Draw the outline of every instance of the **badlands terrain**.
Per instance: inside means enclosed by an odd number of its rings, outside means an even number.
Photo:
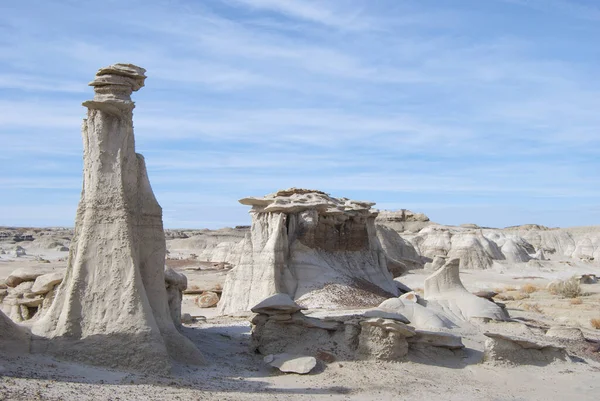
[[[550,283],[591,274],[600,275],[600,266],[597,262],[599,227],[552,229],[532,225],[502,229],[441,226],[428,221],[424,215],[402,211],[381,213],[377,219],[377,230],[387,255],[403,273],[394,279],[421,294],[425,278],[433,272],[432,262],[445,255],[456,256],[465,267],[460,269],[461,279],[470,292],[490,291],[498,293],[493,300],[504,303],[511,317],[519,324],[543,332],[555,327],[574,328],[582,334],[577,340],[551,339],[555,343],[568,344],[572,359],[543,365],[490,363],[482,361],[485,341],[480,338],[464,341],[466,348],[459,357],[449,356],[401,361],[351,360],[319,361],[318,369],[307,375],[284,374],[265,364],[262,355],[250,352],[251,313],[222,316],[207,294],[220,297],[227,276],[241,257],[240,244],[250,231],[249,227],[227,228],[219,230],[166,230],[167,255],[166,265],[187,276],[188,284],[183,296],[182,313],[190,316],[182,331],[203,351],[208,364],[200,367],[177,366],[169,375],[153,375],[80,365],[39,355],[1,356],[2,376],[0,384],[0,399],[90,400],[95,399],[311,399],[321,396],[331,399],[478,399],[501,400],[568,399],[596,399],[600,374],[600,330],[592,326],[593,319],[600,319],[600,283],[581,283],[581,293],[573,299],[547,289]],[[0,244],[0,280],[4,280],[18,268],[44,273],[65,271],[74,230],[65,228],[3,228],[4,239]],[[31,235],[31,240],[14,242],[16,235]],[[486,238],[493,246],[486,251],[481,244]],[[355,299],[348,299],[348,309],[356,309]],[[208,298],[207,308],[199,301]]]
[[[239,200],[250,210],[252,225],[218,230],[163,230],[161,207],[153,194],[142,155],[135,153],[132,93],[144,87],[146,70],[132,64],[117,64],[99,69],[92,83],[94,99],[82,103],[88,110],[82,129],[84,148],[83,188],[73,228],[0,228],[0,400],[228,400],[277,399],[388,400],[538,400],[559,399],[598,400],[600,383],[600,227],[553,228],[531,225],[494,229],[469,224],[458,227],[435,224],[425,214],[408,211],[378,211],[372,202],[336,197],[315,189],[292,188]]]

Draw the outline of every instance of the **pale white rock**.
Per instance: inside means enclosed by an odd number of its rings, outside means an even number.
[[[10,275],[6,278],[5,283],[10,287],[15,287],[21,283],[27,281],[34,281],[38,277],[49,272],[43,269],[31,267],[22,267],[24,268],[19,268],[10,273]]]
[[[463,321],[473,318],[482,318],[502,321],[507,318],[506,314],[501,307],[486,299],[477,296],[469,292],[463,285],[460,279],[458,259],[452,259],[441,268],[430,276],[425,279],[424,290],[424,298],[429,305],[434,304],[442,309],[449,317]]]
[[[31,292],[35,294],[45,294],[52,290],[56,285],[62,282],[65,274],[62,270],[58,272],[50,273],[42,275],[36,278],[31,288]]]
[[[295,302],[291,298],[288,294],[281,293],[277,293],[264,299],[256,305],[251,308],[251,312],[262,314],[267,314],[271,315],[276,314],[292,314],[303,309]]]
[[[410,323],[409,319],[400,313],[395,311],[385,310],[377,308],[378,309],[370,309],[364,312],[363,316],[369,318],[378,318],[389,319],[399,321],[403,323]]]
[[[219,312],[225,314],[248,310],[266,297],[283,292],[306,307],[321,307],[325,305],[347,307],[346,302],[351,302],[359,298],[366,306],[375,306],[384,298],[398,295],[398,290],[386,264],[386,256],[377,238],[374,222],[377,212],[371,208],[373,203],[332,197],[320,191],[291,188],[260,198],[243,198],[240,203],[252,206],[252,228],[242,244],[242,256],[238,265],[228,274],[218,308]]]
[[[134,106],[130,94],[144,85],[145,69],[129,64],[116,64],[99,70],[94,81],[90,85],[94,87],[95,98],[82,104],[89,109],[82,128],[84,148],[83,188],[75,222],[75,234],[72,240],[66,276],[59,286],[53,303],[43,317],[32,326],[39,351],[86,363],[148,372],[167,373],[172,365],[172,359],[191,364],[202,362],[203,358],[195,345],[178,331],[171,316],[165,284],[164,265],[166,251],[161,208],[154,196],[147,176],[144,157],[135,153],[132,113]]]
[[[456,326],[451,321],[440,313],[429,308],[427,308],[415,302],[398,298],[393,298],[387,300],[380,304],[378,308],[399,313],[406,317],[412,325],[419,329],[434,329],[451,328]]]
[[[268,355],[264,357],[264,362],[273,367],[277,368],[282,372],[286,373],[307,374],[315,368],[317,362],[316,358],[309,356],[295,355],[284,353],[280,353],[282,354]]]

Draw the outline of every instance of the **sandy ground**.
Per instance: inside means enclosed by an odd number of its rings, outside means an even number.
[[[204,353],[208,364],[201,366],[176,366],[170,376],[150,376],[74,364],[38,355],[20,356],[0,355],[0,400],[287,400],[291,399],[372,400],[583,400],[598,400],[600,392],[600,364],[591,358],[574,362],[562,362],[544,366],[499,366],[480,363],[483,346],[481,341],[465,340],[466,350],[450,360],[395,362],[339,360],[328,364],[320,361],[316,370],[308,375],[284,375],[263,363],[262,356],[249,351],[250,323],[244,318],[227,318],[216,316],[216,308],[201,309],[194,304],[195,295],[185,295],[182,312],[200,317],[192,324],[185,327],[185,333]],[[462,281],[469,290],[500,290],[504,293],[519,293],[524,284],[532,284],[537,288],[524,299],[505,301],[511,316],[541,322],[548,325],[565,324],[581,327],[588,339],[600,341],[600,330],[593,330],[588,321],[594,317],[600,318],[600,284],[583,285],[582,303],[576,305],[544,290],[548,282],[585,273],[594,273],[600,276],[600,265],[559,261],[548,261],[535,266],[528,265],[510,266],[496,262],[490,270],[461,272]],[[0,256],[0,280],[16,268],[30,266],[50,271],[66,268],[67,253],[27,246],[27,256],[15,258],[7,254]],[[228,270],[216,267],[211,263],[177,259],[175,254],[171,266],[188,276],[189,285],[207,289],[223,283]],[[413,271],[399,280],[413,288],[423,288],[424,279],[432,272]]]
[[[528,366],[509,367],[491,366],[474,362],[478,357],[478,351],[469,348],[459,363],[449,366],[438,366],[428,363],[357,361],[336,361],[327,365],[320,365],[315,372],[305,376],[281,374],[263,364],[261,356],[248,352],[249,326],[246,320],[213,318],[186,328],[186,335],[196,343],[206,357],[208,364],[200,367],[178,366],[170,376],[149,376],[71,364],[39,356],[13,358],[1,355],[0,363],[5,369],[0,380],[0,400],[243,400],[274,400],[327,398],[333,400],[434,400],[537,400],[560,399],[596,400],[600,386],[600,364],[593,362],[561,363],[544,367]]]

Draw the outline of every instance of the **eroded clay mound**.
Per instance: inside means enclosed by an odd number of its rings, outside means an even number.
[[[386,258],[375,232],[374,220],[378,212],[372,209],[373,203],[355,201],[344,198],[334,198],[320,191],[293,188],[259,198],[243,198],[240,203],[252,206],[252,230],[241,245],[242,255],[240,262],[228,275],[218,309],[223,313],[229,313],[246,310],[263,299],[275,293],[286,293],[296,300],[301,299],[304,306],[315,308],[324,305],[331,307],[345,307],[345,300],[352,302],[352,293],[373,294],[368,306],[377,306],[385,298],[396,295],[398,290],[386,265]],[[370,296],[360,296],[364,300],[368,300]],[[346,296],[340,296],[340,292],[347,292]],[[334,291],[328,292],[331,287]]]

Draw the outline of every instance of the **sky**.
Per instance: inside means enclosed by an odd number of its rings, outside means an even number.
[[[0,0],[0,225],[33,226],[73,226],[82,184],[82,151],[81,122],[87,110],[80,104],[94,95],[88,85],[98,68],[119,62],[132,63],[147,68],[146,86],[133,94],[136,149],[145,156],[150,180],[168,228],[212,228],[251,224],[247,208],[236,201],[245,196],[260,196],[290,187],[319,189],[334,196],[377,202],[376,208],[394,210],[403,208],[427,214],[431,220],[444,224],[472,223],[493,227],[532,223],[554,226],[600,225],[600,2],[594,0],[98,0]]]

